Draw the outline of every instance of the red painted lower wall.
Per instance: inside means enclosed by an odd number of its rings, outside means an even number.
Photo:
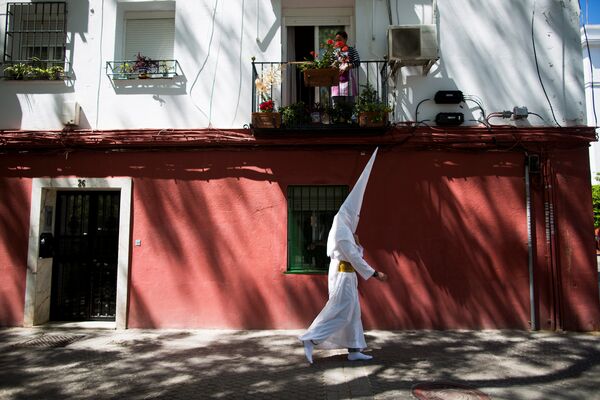
[[[202,327],[241,328],[300,328],[308,326],[327,299],[326,276],[285,274],[287,251],[287,213],[286,192],[288,185],[346,184],[352,186],[370,156],[371,146],[363,151],[347,149],[224,151],[133,153],[97,153],[75,152],[68,155],[4,155],[0,160],[0,271],[0,325],[22,325],[31,177],[50,176],[77,176],[82,177],[133,176],[132,235],[128,326],[133,328]],[[511,328],[528,329],[530,320],[527,227],[525,204],[524,155],[517,152],[483,152],[479,153],[380,149],[364,200],[359,231],[368,262],[391,276],[388,284],[372,280],[360,284],[365,327],[387,329]],[[557,184],[556,211],[561,309],[557,312],[563,329],[590,330],[600,327],[600,309],[595,265],[588,162],[583,150],[567,150],[549,155]],[[536,188],[534,202],[536,221],[536,304],[542,328],[553,328],[544,322],[552,313],[551,279],[547,276],[543,190]]]
[[[19,326],[23,324],[23,315],[25,296],[26,270],[29,227],[29,213],[31,194],[31,179],[12,177],[1,177],[0,182],[0,326]]]

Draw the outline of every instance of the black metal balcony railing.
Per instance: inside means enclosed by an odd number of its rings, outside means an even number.
[[[280,111],[283,121],[282,128],[292,128],[296,129],[306,127],[313,129],[320,126],[326,128],[343,125],[347,127],[351,125],[357,125],[356,105],[360,98],[364,99],[367,92],[372,101],[385,105],[388,101],[388,64],[386,60],[379,60],[361,61],[359,67],[351,71],[350,80],[332,86],[310,87],[305,85],[304,76],[299,67],[300,62],[259,62],[252,60],[252,113],[260,112],[261,104],[268,100],[272,100],[276,111]],[[259,86],[261,81],[274,71],[278,79],[271,81],[266,92],[260,90]]]
[[[107,61],[106,66],[106,74],[114,80],[141,79],[168,79],[176,77],[182,74],[180,66],[177,60],[153,60],[149,63],[140,65],[139,61],[133,60],[127,60],[123,61]]]

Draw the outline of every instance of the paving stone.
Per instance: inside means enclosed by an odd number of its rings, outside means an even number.
[[[73,330],[9,328],[0,330],[0,400],[107,399],[282,399],[286,400],[303,399],[414,399],[410,388],[422,382],[453,382],[477,389],[493,399],[556,399],[561,400],[600,399],[600,334],[591,334],[508,331],[369,331],[367,337],[373,361],[348,362],[344,350],[332,351],[315,350],[313,366],[307,363],[297,336],[299,331],[163,330],[125,330],[77,329]],[[30,345],[45,336],[50,344],[59,342],[62,347]]]

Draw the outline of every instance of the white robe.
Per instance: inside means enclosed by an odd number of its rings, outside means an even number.
[[[327,348],[350,348],[365,349],[366,345],[361,318],[361,313],[358,292],[358,284],[357,273],[366,280],[373,276],[374,270],[363,258],[363,248],[348,240],[343,240],[338,242],[331,258],[328,277],[329,298],[324,307],[304,334],[300,336],[300,340],[312,340],[318,347]],[[338,267],[340,260],[349,261],[358,273],[350,272],[338,272]]]

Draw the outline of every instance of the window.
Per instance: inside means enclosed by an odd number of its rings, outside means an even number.
[[[167,11],[163,12],[130,12],[126,13],[125,26],[125,38],[123,59],[128,60],[135,60],[138,53],[148,57],[154,60],[169,60],[173,59],[174,47],[175,23],[174,12]]]
[[[310,51],[318,51],[322,42],[335,36],[335,32],[343,30],[349,33],[351,43],[354,43],[354,31],[353,22],[355,18],[354,1],[344,0],[335,2],[342,7],[322,8],[310,7],[299,1],[282,0],[283,25],[282,34],[282,58],[287,61],[303,61],[310,56]],[[296,68],[288,68],[283,90],[286,96],[282,100],[282,104],[291,104],[301,100],[306,104],[311,105],[317,102],[321,104],[327,104],[329,100],[329,93],[328,88],[306,88],[303,83],[303,78]]]
[[[341,185],[331,186],[289,186],[287,191],[288,207],[288,260],[287,273],[326,273],[328,269],[329,259],[326,253],[326,241],[335,215],[348,194],[348,186]]]
[[[9,65],[22,64],[34,64],[34,66],[43,68],[58,67],[64,68],[66,51],[66,2],[37,2],[33,3],[7,3],[7,16],[4,51],[4,63]]]
[[[150,6],[144,2],[119,2],[117,9],[117,26],[115,48],[115,61],[107,61],[107,73],[113,80],[159,78],[173,78],[181,74],[179,64],[174,58],[175,22],[175,1],[157,1],[152,3],[152,11],[146,9]]]

